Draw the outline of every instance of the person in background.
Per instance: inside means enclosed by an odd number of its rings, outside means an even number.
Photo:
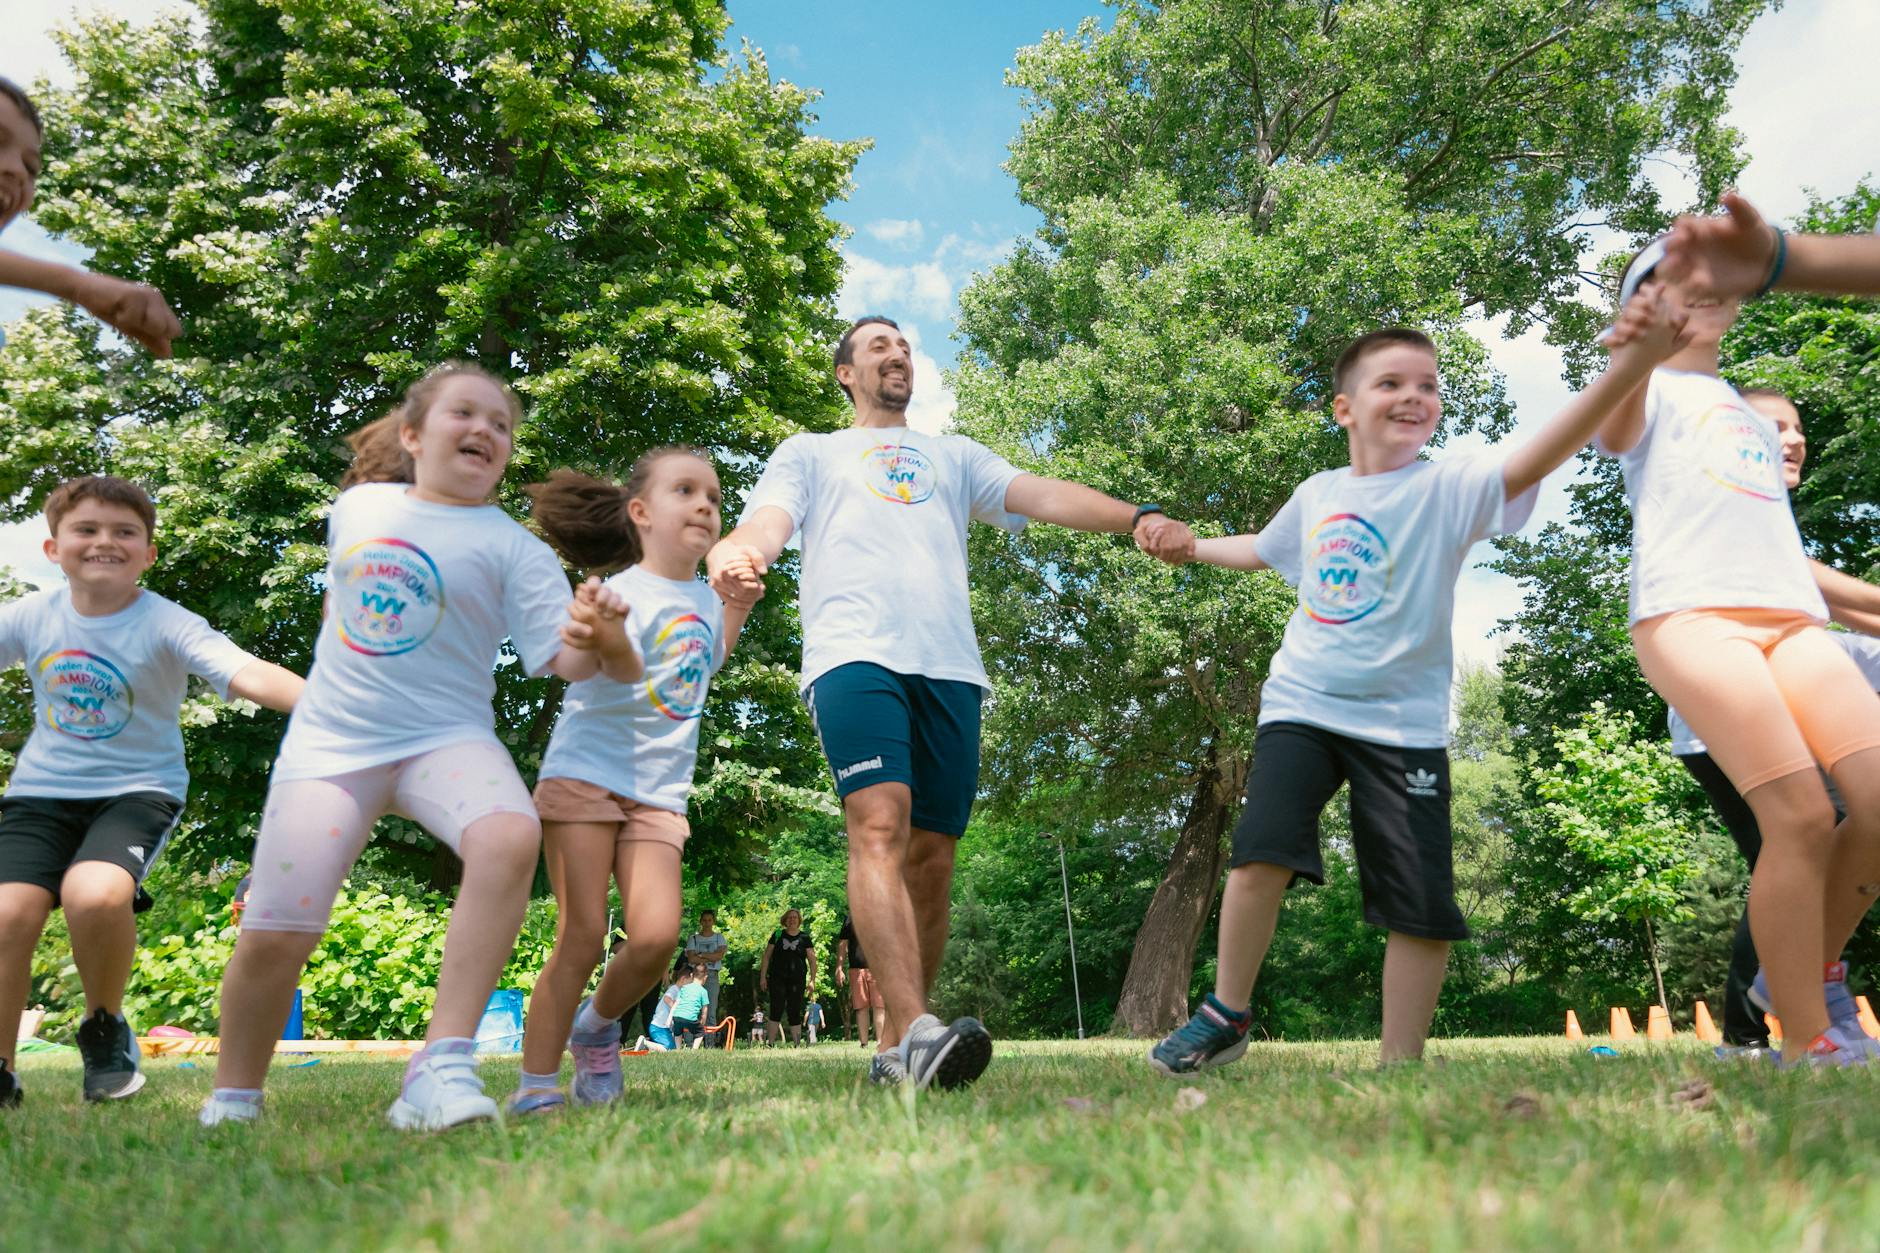
[[[709,998],[705,1021],[715,1025],[719,1020],[718,1008],[721,971],[728,946],[727,938],[715,929],[715,909],[705,908],[699,914],[699,929],[686,941],[685,952],[690,961],[704,968],[704,986]]]

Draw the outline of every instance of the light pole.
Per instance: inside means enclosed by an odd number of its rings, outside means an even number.
[[[1086,1038],[1081,1011],[1081,996],[1076,957],[1074,931],[1068,887],[1068,877],[1063,840],[1053,833],[1045,833],[1056,841],[1060,857],[1060,865],[1073,984],[1079,1040]]]

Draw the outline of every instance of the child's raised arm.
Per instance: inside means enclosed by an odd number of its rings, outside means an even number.
[[[302,676],[273,663],[257,659],[236,672],[229,684],[229,694],[286,714],[293,710],[305,687],[305,681]]]
[[[1512,452],[1502,467],[1506,498],[1512,500],[1533,487],[1572,456],[1598,433],[1607,449],[1616,453],[1630,450],[1642,433],[1644,387],[1653,368],[1682,345],[1684,318],[1672,315],[1657,284],[1649,284],[1626,304],[1614,329],[1615,346],[1608,368],[1574,398],[1535,435]]]

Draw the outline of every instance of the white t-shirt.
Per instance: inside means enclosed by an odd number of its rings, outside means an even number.
[[[1007,488],[1023,472],[994,452],[964,436],[924,434],[900,427],[797,434],[780,444],[746,502],[742,521],[767,505],[782,509],[802,532],[803,689],[832,668],[854,662],[872,662],[891,671],[988,686],[972,624],[967,579],[966,525],[972,518],[1015,531],[1025,522],[1003,509]]]
[[[684,951],[689,958],[701,959],[709,975],[720,973],[728,946],[724,933],[715,931],[710,937],[696,933],[688,939]]]
[[[702,712],[712,677],[724,661],[724,607],[708,585],[696,579],[673,581],[636,566],[609,578],[606,585],[619,593],[629,606],[625,629],[645,662],[646,674],[634,684],[622,684],[602,674],[570,685],[541,766],[540,778],[570,778],[590,783],[642,804],[684,814],[694,773]]]
[[[1715,376],[1662,368],[1653,371],[1646,396],[1644,433],[1634,448],[1619,456],[1634,521],[1629,615],[1632,623],[1685,609],[1754,607],[1793,610],[1825,622],[1828,610],[1809,569],[1784,482],[1778,430],[1773,422],[1750,407],[1734,389]]]
[[[116,614],[86,617],[73,608],[69,587],[61,586],[0,605],[0,669],[23,661],[35,693],[35,723],[6,787],[9,795],[83,799],[154,790],[185,801],[189,779],[178,717],[190,674],[202,675],[223,698],[234,676],[256,659],[192,612],[147,589]]]
[[[1880,693],[1880,639],[1855,632],[1831,631],[1829,636],[1849,654],[1869,686]],[[1668,730],[1673,756],[1684,757],[1708,752],[1705,743],[1697,737],[1679,712],[1671,707],[1668,711]]]
[[[677,984],[667,986],[661,997],[650,1025],[657,1028],[670,1029],[673,1010],[677,997]]]
[[[559,631],[573,595],[554,551],[495,506],[461,507],[417,500],[404,484],[366,484],[347,490],[335,501],[330,519],[327,606],[308,683],[290,722],[274,772],[279,779],[323,778],[400,760],[466,741],[494,741],[494,667],[504,637],[512,639],[527,674],[543,674],[560,648]]]
[[[1533,509],[1537,488],[1507,503],[1502,470],[1506,454],[1490,451],[1415,462],[1391,472],[1357,477],[1348,466],[1316,474],[1303,483],[1255,540],[1259,557],[1300,591],[1300,604],[1290,620],[1262,691],[1259,722],[1303,722],[1367,741],[1407,747],[1439,747],[1448,745],[1453,613],[1456,582],[1470,547],[1486,537],[1520,529]]]

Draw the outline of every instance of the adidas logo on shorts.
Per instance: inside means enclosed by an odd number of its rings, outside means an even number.
[[[1440,793],[1434,785],[1438,782],[1438,776],[1430,771],[1421,769],[1411,772],[1405,772],[1406,792],[1411,795],[1436,797]]]
[[[142,864],[145,860],[145,852],[141,846],[130,846],[127,850]]]
[[[858,773],[882,768],[883,761],[880,755],[837,769],[836,774],[837,781],[841,782]]]

